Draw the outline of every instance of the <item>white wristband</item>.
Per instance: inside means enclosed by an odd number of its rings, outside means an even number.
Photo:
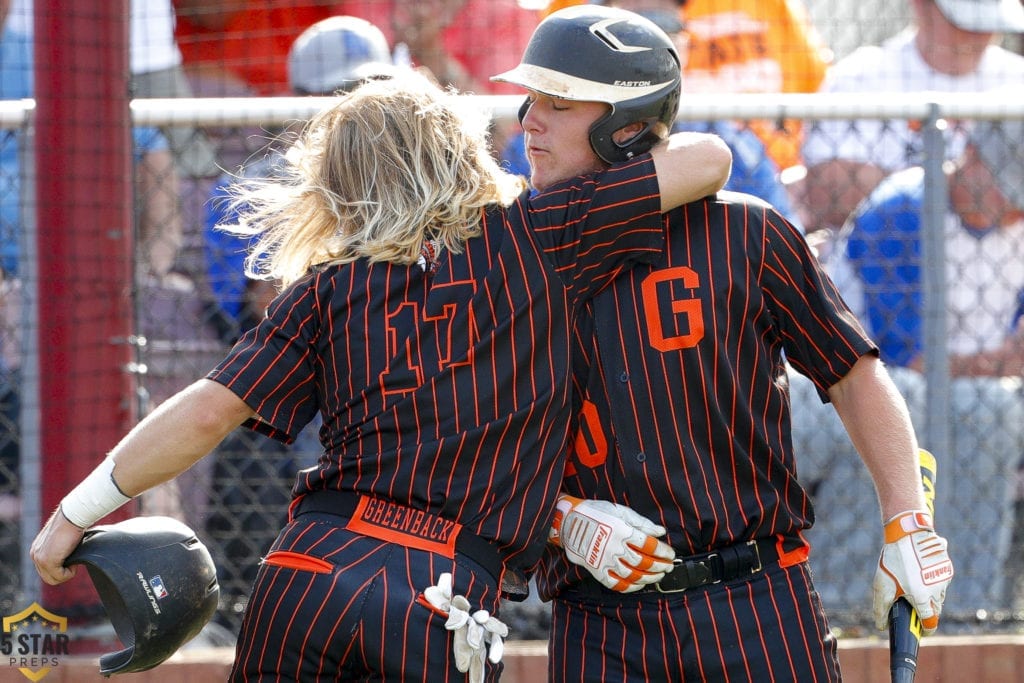
[[[131,498],[123,494],[113,479],[114,460],[109,456],[92,471],[81,483],[65,496],[60,505],[61,512],[70,522],[82,529],[86,529],[130,500]]]

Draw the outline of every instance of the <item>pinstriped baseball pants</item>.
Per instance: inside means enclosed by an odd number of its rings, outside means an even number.
[[[813,591],[807,562],[788,567],[773,566],[754,576],[665,596],[655,593],[597,596],[568,592],[554,601],[549,647],[549,673],[551,682],[610,683],[752,682],[821,683],[841,680],[836,639],[831,635],[819,598]]]
[[[304,513],[288,524],[275,541],[256,577],[237,645],[230,681],[290,681],[309,683],[328,681],[403,681],[429,683],[466,680],[466,675],[455,669],[451,633],[444,628],[446,619],[417,600],[424,588],[434,584],[442,572],[453,572],[455,594],[464,594],[474,608],[497,614],[499,595],[494,579],[475,562],[459,554],[454,561],[436,554],[364,536],[345,529],[336,516]],[[496,681],[502,667],[487,664],[488,681]]]

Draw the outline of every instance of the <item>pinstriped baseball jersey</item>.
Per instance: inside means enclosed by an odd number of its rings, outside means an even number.
[[[463,254],[442,253],[436,262],[423,267],[361,261],[319,268],[284,291],[270,307],[267,319],[240,340],[231,353],[209,376],[238,394],[262,419],[249,425],[281,440],[291,440],[319,409],[323,419],[321,438],[326,450],[317,467],[299,473],[296,494],[329,488],[373,494],[454,520],[481,537],[499,542],[511,564],[524,568],[538,560],[560,482],[570,419],[570,333],[575,309],[610,280],[614,270],[657,255],[663,245],[657,181],[649,154],[600,174],[569,181],[531,199],[525,194],[509,208],[484,211],[481,237],[469,240]]]
[[[588,315],[579,316],[576,338],[576,379],[586,396],[563,487],[569,494],[623,503],[667,528],[667,541],[681,555],[693,555],[749,539],[798,534],[814,521],[809,497],[798,481],[791,439],[785,360],[812,379],[822,393],[844,376],[860,356],[877,350],[843,302],[798,231],[771,207],[751,196],[722,192],[716,197],[689,204],[666,215],[666,249],[660,261],[630,270],[591,302]],[[537,582],[542,594],[549,597],[589,574],[568,562],[562,552],[548,552]]]

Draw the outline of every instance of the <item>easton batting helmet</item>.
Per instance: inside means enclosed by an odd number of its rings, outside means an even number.
[[[102,655],[99,661],[101,675],[144,671],[159,665],[189,640],[196,636],[212,617],[218,605],[219,589],[215,566],[207,549],[188,526],[170,517],[151,516],[133,518],[116,524],[96,526],[86,531],[82,541],[66,561],[66,565],[85,565],[118,637],[126,649]]]
[[[288,57],[289,85],[295,93],[311,95],[328,95],[338,91],[347,91],[366,79],[388,75],[394,67],[386,37],[377,26],[361,18],[350,16],[333,16],[315,23],[306,29],[292,44]]]
[[[568,7],[550,14],[536,28],[526,48],[520,64],[510,71],[494,76],[492,80],[514,83],[527,89],[560,99],[603,102],[610,105],[610,111],[591,126],[590,143],[595,153],[608,163],[625,160],[646,151],[671,128],[677,114],[681,90],[681,63],[677,50],[668,35],[650,20],[628,10],[588,4]],[[612,134],[624,126],[638,122],[645,123],[643,131],[621,145],[612,139]]]

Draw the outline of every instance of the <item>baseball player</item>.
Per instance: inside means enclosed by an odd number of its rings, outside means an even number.
[[[261,563],[241,629],[231,679],[447,681],[497,679],[505,626],[496,618],[504,582],[536,564],[543,550],[563,472],[571,415],[570,337],[575,311],[618,270],[655,257],[663,245],[661,212],[722,187],[731,157],[719,138],[684,133],[610,168],[595,156],[584,164],[590,172],[531,195],[521,178],[501,172],[486,144],[486,120],[421,76],[409,73],[363,84],[311,121],[289,155],[283,179],[260,183],[238,197],[244,210],[238,229],[256,238],[248,269],[286,283],[264,320],[243,336],[217,368],[146,417],[79,486],[66,496],[33,544],[31,554],[42,579],[56,585],[72,575],[62,564],[88,527],[134,495],[185,470],[242,422],[272,437],[290,441],[319,410],[324,451],[316,466],[299,472],[287,523]],[[560,129],[566,140],[582,146],[592,123],[610,108],[598,101],[567,106]],[[616,140],[644,133],[646,126],[625,124],[608,133]]]
[[[952,569],[944,539],[936,535],[925,506],[916,460],[917,444],[905,405],[878,359],[879,354],[816,261],[799,232],[771,207],[751,196],[723,192],[669,212],[664,219],[666,250],[656,262],[631,269],[593,299],[576,324],[575,380],[584,398],[549,547],[536,580],[542,597],[553,601],[548,670],[552,681],[839,681],[836,643],[812,583],[802,531],[814,522],[810,499],[798,480],[791,440],[785,359],[807,376],[834,405],[876,482],[886,538],[875,583],[874,615],[881,629],[893,599],[906,593],[930,632],[935,630]],[[499,77],[529,89],[532,103],[522,116],[528,150],[543,149],[547,135],[543,93],[565,100],[590,99],[628,78],[632,62],[649,60],[650,52],[632,49],[639,33],[660,34],[661,51],[675,51],[670,40],[653,24],[622,10],[586,5],[554,12],[538,26],[518,68]],[[533,177],[548,173],[550,159],[531,152]],[[640,115],[619,106],[620,121]],[[679,80],[678,68],[658,77]]]

